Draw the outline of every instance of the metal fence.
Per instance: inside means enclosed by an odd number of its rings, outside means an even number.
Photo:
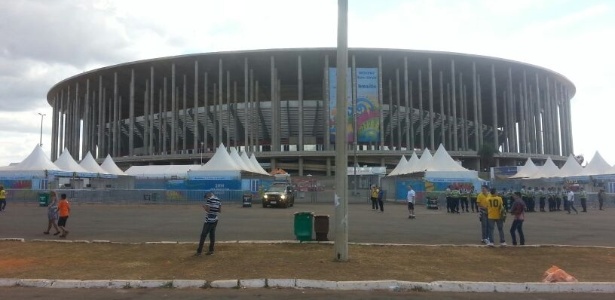
[[[128,190],[118,189],[53,189],[59,195],[66,194],[71,203],[114,204],[193,204],[203,200],[205,194],[212,190],[176,190],[154,189],[132,189]],[[35,204],[39,204],[39,195],[50,192],[45,190],[7,190],[7,200],[14,203]],[[334,195],[334,191],[307,191],[305,192],[296,192],[295,199],[295,203],[333,203]],[[234,202],[239,203],[243,201],[243,195],[250,192],[239,190],[213,190],[214,194],[223,202]],[[366,191],[352,196],[348,201],[352,203],[365,203],[369,199]],[[261,196],[257,193],[252,193],[252,203],[261,204]]]

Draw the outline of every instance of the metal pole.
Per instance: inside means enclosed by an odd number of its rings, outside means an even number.
[[[201,142],[200,157],[200,163],[202,167],[203,164],[203,158],[204,146],[204,142]]]
[[[335,179],[335,197],[334,201],[335,205],[335,259],[338,261],[348,261],[348,214],[347,210],[348,200],[347,156],[347,134],[346,130],[347,118],[347,94],[346,79],[348,64],[347,23],[348,0],[338,0],[338,34],[337,57],[337,88],[336,119],[335,123],[336,131],[336,138]]]
[[[40,134],[39,146],[42,147],[43,143],[42,145],[42,133],[43,123],[43,119],[46,115],[47,114],[38,113],[41,117]]]

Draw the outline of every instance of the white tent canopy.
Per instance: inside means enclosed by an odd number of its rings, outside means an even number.
[[[429,165],[424,168],[428,171],[470,171],[459,164],[459,163],[455,162],[445,149],[441,143],[438,149],[433,156]]]
[[[392,176],[404,174],[400,172],[403,172],[408,166],[408,161],[403,154],[402,156],[400,159],[400,160],[394,169],[390,172],[388,176]]]
[[[42,149],[39,145],[36,145],[31,153],[23,161],[16,165],[4,167],[0,168],[0,176],[6,178],[44,177],[48,175],[67,176],[71,176],[73,173],[62,169],[57,166],[47,157]]]
[[[529,176],[528,175],[528,179],[532,179],[547,178],[559,177],[560,171],[560,169],[556,166],[551,158],[552,157],[548,157],[543,166],[537,167],[538,170],[534,173]]]
[[[516,174],[510,177],[512,179],[528,178],[529,177],[538,171],[538,168],[529,157],[526,161],[525,165],[518,168],[518,170]]]
[[[79,165],[83,168],[90,172],[95,173],[97,173],[103,175],[109,175],[111,174],[99,166],[95,160],[94,159],[90,152],[88,152],[85,157],[80,163]]]
[[[250,161],[251,161],[258,171],[258,173],[261,173],[265,175],[270,175],[260,164],[257,160],[254,154],[253,153],[250,157]]]
[[[46,156],[41,147],[37,145],[33,150],[29,156],[25,158],[22,162],[12,167],[15,170],[46,170],[65,171],[56,165]]]
[[[429,149],[425,148],[416,166],[412,167],[411,165],[411,170],[414,172],[424,172],[430,164],[433,157],[430,152]]]
[[[597,150],[592,159],[588,164],[583,170],[583,171],[576,175],[584,176],[601,175],[605,174],[609,174],[611,167],[601,156]]]
[[[231,159],[239,166],[242,171],[251,172],[253,172],[252,167],[251,169],[251,164],[247,165],[243,160],[235,147],[231,147],[230,154]]]
[[[120,175],[128,175],[118,167],[113,160],[110,155],[107,155],[107,156],[103,162],[100,166],[102,169],[111,174]]]
[[[229,154],[226,149],[226,147],[222,144],[220,144],[215,153],[209,161],[205,164],[199,168],[198,168],[193,171],[240,171],[242,170],[241,166],[237,164]]]
[[[69,151],[65,148],[60,156],[54,163],[55,165],[64,170],[74,172],[80,176],[84,176],[89,177],[95,176],[95,173],[85,169],[76,162],[73,158]]]
[[[574,155],[570,154],[567,159],[567,160],[560,170],[558,178],[559,177],[568,177],[575,176],[579,174],[583,171],[583,167],[580,166],[580,165],[574,156]]]

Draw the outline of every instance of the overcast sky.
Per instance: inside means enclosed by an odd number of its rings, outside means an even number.
[[[156,57],[216,51],[303,47],[336,47],[337,0],[216,0],[136,1],[132,0],[0,0],[0,166],[22,161],[39,142],[41,119],[38,113],[46,114],[43,120],[43,148],[49,157],[51,134],[51,109],[46,100],[47,91],[56,83],[68,77],[103,66]],[[563,74],[576,85],[577,92],[572,101],[572,123],[575,155],[582,154],[589,161],[597,150],[611,165],[615,163],[615,140],[610,131],[615,124],[615,67],[613,38],[615,34],[615,0],[464,0],[349,0],[349,47],[378,47],[459,52],[499,57],[538,65]]]

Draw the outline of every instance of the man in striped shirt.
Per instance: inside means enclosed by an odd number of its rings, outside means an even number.
[[[205,196],[206,204],[202,206],[206,212],[205,220],[201,234],[199,244],[195,256],[200,256],[202,252],[205,240],[209,233],[210,242],[208,251],[206,255],[214,255],[215,233],[218,222],[218,214],[221,213],[222,208],[220,200],[211,192],[208,192]]]

